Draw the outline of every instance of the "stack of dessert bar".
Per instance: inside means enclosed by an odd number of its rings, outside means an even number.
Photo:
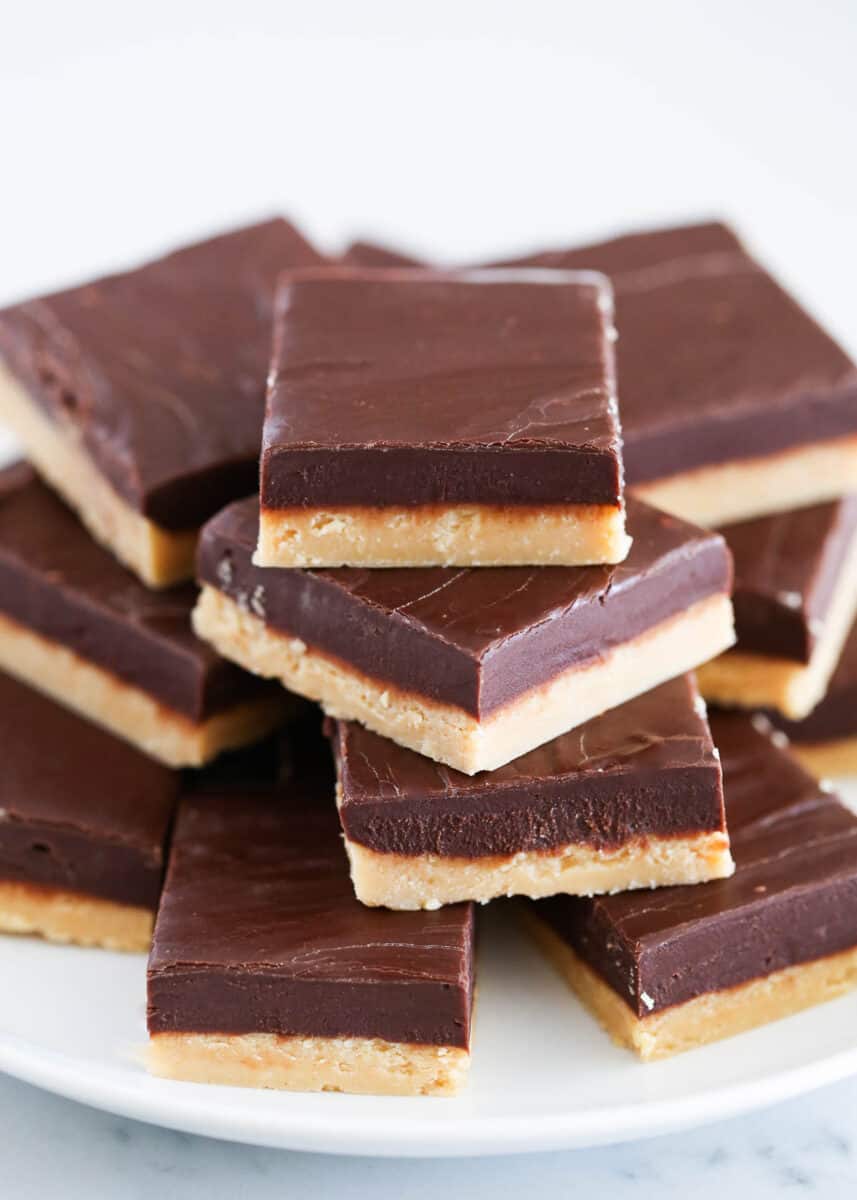
[[[327,260],[285,221],[275,220],[189,247],[132,271],[0,311],[0,409],[31,460],[0,473],[0,717],[7,768],[0,789],[0,929],[113,948],[148,947],[149,1069],[168,1078],[297,1089],[413,1094],[452,1093],[467,1079],[475,976],[475,903],[519,896],[517,911],[609,1033],[647,1058],[671,1054],[787,1014],[857,985],[857,818],[788,751],[787,728],[813,764],[851,751],[849,633],[857,608],[857,368],[720,224],[671,229],[474,269],[435,269],[365,243]]]

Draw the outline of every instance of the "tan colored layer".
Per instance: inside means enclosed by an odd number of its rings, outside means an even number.
[[[482,722],[459,708],[434,702],[367,677],[309,648],[304,642],[276,632],[211,585],[203,587],[192,618],[196,632],[223,655],[256,674],[279,679],[289,690],[319,702],[331,716],[359,721],[375,732],[468,774],[496,768],[602,712],[691,669],[734,642],[731,602],[726,595],[709,597],[589,666],[570,669],[541,687],[532,689]]]
[[[43,638],[0,614],[0,668],[172,767],[202,766],[222,752],[258,741],[277,726],[288,708],[287,696],[275,695],[240,704],[197,723],[157,702],[152,696],[82,658],[67,647]]]
[[[24,445],[28,458],[43,477],[75,510],[91,534],[150,587],[162,588],[193,577],[197,530],[175,532],[162,528],[135,510],[118,494],[92,461],[71,424],[62,427],[45,416],[10,372],[0,364],[0,420],[11,428]]]
[[[374,568],[436,566],[479,567],[525,565],[581,565],[623,562],[632,543],[625,531],[625,509],[607,505],[575,505],[540,507],[470,505],[367,508],[262,510],[255,564],[264,567],[328,567],[351,566]]]
[[[616,850],[604,851],[580,844],[567,845],[554,852],[524,852],[502,857],[472,858],[386,854],[345,839],[356,896],[363,904],[403,910],[432,909],[467,899],[483,903],[497,897],[521,895],[535,899],[558,894],[583,895],[680,884],[693,884],[731,875],[735,871],[726,834],[710,833],[684,838],[637,839]]]
[[[633,487],[633,492],[656,506],[692,522],[709,527],[718,527],[747,519],[820,503],[853,492],[857,481],[857,436],[852,435],[820,442],[772,455],[701,468]]]
[[[804,743],[793,741],[789,742],[789,751],[818,779],[857,774],[857,736],[814,743]]]
[[[385,1095],[448,1095],[459,1091],[466,1081],[470,1058],[464,1049],[384,1042],[380,1039],[354,1038],[289,1037],[263,1033],[236,1035],[161,1033],[151,1035],[146,1064],[152,1075],[200,1083],[309,1092],[338,1092]]]
[[[707,701],[729,707],[756,708],[774,708],[790,719],[799,720],[807,716],[823,697],[857,614],[857,535],[852,540],[843,560],[839,578],[823,626],[808,663],[743,652],[740,647],[702,666],[696,674],[700,691]]]
[[[615,1042],[636,1052],[644,1062],[664,1058],[750,1030],[835,998],[857,986],[857,947],[842,953],[784,969],[726,990],[708,993],[639,1019],[627,1004],[556,933],[535,916],[528,914],[528,923],[536,940],[582,1001]]]
[[[51,941],[125,951],[147,951],[150,944],[155,913],[147,909],[71,892],[24,883],[0,881],[0,932],[15,934],[37,934]]]

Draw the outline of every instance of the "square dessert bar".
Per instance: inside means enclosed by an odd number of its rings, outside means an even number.
[[[576,249],[529,256],[513,264],[603,271],[612,281],[616,298],[617,348],[627,485],[656,505],[705,525],[718,525],[827,500],[853,490],[857,471],[857,365],[748,253],[731,230],[719,222],[633,234]]]
[[[178,792],[177,775],[5,674],[0,674],[0,742],[4,767],[0,775],[0,931],[19,934],[36,933],[52,940],[123,950],[148,949],[163,874],[166,842]]]
[[[722,531],[733,556],[735,567],[734,601],[737,647],[700,668],[699,685],[706,698],[725,707],[773,708],[792,720],[806,716],[824,695],[857,610],[857,496],[729,526]]]
[[[238,230],[180,250],[140,268],[0,310],[0,418],[16,431],[39,472],[78,512],[91,533],[150,586],[162,587],[192,577],[196,535],[201,524],[228,501],[255,490],[275,279],[284,267],[320,264],[324,260],[291,225],[280,219]]]
[[[260,739],[302,702],[227,662],[193,634],[190,619],[197,593],[192,584],[152,593],[90,538],[71,512],[41,483],[28,465],[20,464],[0,471],[0,667],[172,766],[199,766],[222,751]]]
[[[736,869],[733,877],[688,888],[670,888],[589,899],[558,897],[534,904],[530,910],[538,939],[585,1004],[614,1038],[646,1059],[660,1058],[749,1029],[834,997],[857,985],[857,817],[818,783],[768,733],[768,723],[737,714],[715,714],[711,720],[712,735],[722,755],[727,819]]]
[[[190,1081],[295,1090],[417,1095],[454,1092],[464,1083],[468,1071],[474,959],[474,915],[471,905],[453,906],[434,913],[396,913],[363,907],[354,897],[333,802],[333,779],[328,756],[326,767],[315,778],[304,774],[268,792],[214,794],[184,799],[178,816],[148,970],[149,1068],[156,1074]]]
[[[733,868],[725,825],[720,767],[705,718],[705,709],[692,678],[684,675],[589,722],[495,771],[470,777],[440,765],[350,722],[329,723],[337,766],[339,811],[357,897],[364,903],[397,909],[432,908],[459,900],[487,901],[495,897],[522,894],[533,898],[563,893],[584,895],[707,880],[728,875]]]
[[[593,273],[542,271],[469,272],[445,276],[426,271],[375,271],[341,268],[286,274],[278,295],[261,462],[261,513],[257,565],[269,567],[570,565],[621,561],[627,554],[620,436],[615,383],[611,292],[606,279]]]
[[[857,622],[851,628],[825,695],[807,717],[796,721],[787,719],[775,710],[767,710],[767,715],[774,726],[789,738],[791,752],[819,778],[843,775],[857,774]]]
[[[259,675],[279,678],[288,689],[320,702],[330,716],[357,720],[380,734],[468,774],[499,767],[598,714],[698,665],[732,644],[731,561],[723,539],[635,501],[628,506],[633,545],[626,562],[612,567],[297,571],[256,567],[252,561],[258,529],[258,505],[252,499],[229,506],[206,526],[200,541],[197,572],[203,587],[193,618],[196,631],[225,656]]]

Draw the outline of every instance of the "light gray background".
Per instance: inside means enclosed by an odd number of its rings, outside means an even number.
[[[642,223],[720,214],[735,221],[754,247],[852,349],[857,349],[857,165],[857,4],[772,2],[502,3],[258,2],[38,3],[0,5],[0,111],[3,115],[0,202],[0,302],[133,261],[188,237],[271,211],[289,212],[313,236],[333,247],[353,233],[373,234],[428,254],[467,257],[577,240]],[[857,1083],[847,1083],[738,1122],[630,1147],[506,1160],[400,1163],[292,1155],[207,1142],[98,1114],[0,1077],[0,1195],[9,1198],[199,1196],[322,1194],[390,1198],[491,1193],[499,1199],[525,1194],[605,1196],[718,1197],[729,1187],[762,1200],[794,1191],[853,1198],[857,1179]]]

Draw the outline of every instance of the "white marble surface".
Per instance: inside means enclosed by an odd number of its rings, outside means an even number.
[[[509,1200],[524,1196],[559,1198],[574,1194],[590,1200],[635,1200],[643,1196],[666,1200],[722,1200],[724,1195],[762,1200],[805,1194],[832,1200],[853,1200],[857,1193],[857,1079],[751,1116],[689,1133],[620,1147],[512,1158],[441,1160],[374,1160],[287,1153],[211,1141],[119,1119],[54,1097],[11,1079],[0,1077],[0,1195],[6,1200],[148,1200],[160,1196],[190,1200],[217,1200],[239,1196],[261,1200],[316,1196],[381,1200],[425,1200],[490,1195],[493,1200]]]

